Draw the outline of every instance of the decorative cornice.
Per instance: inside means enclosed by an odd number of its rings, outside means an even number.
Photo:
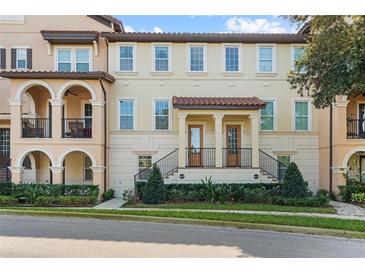
[[[23,104],[23,100],[19,99],[21,100],[17,99],[8,99],[9,105],[12,106],[21,106]]]

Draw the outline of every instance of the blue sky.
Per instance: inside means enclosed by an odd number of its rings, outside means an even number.
[[[117,15],[116,17],[123,21],[126,31],[147,32],[262,32],[271,33],[296,32],[296,27],[291,25],[285,20],[278,16],[255,16],[251,15],[247,16],[240,15],[222,16],[150,16],[146,15],[140,16],[129,16]]]

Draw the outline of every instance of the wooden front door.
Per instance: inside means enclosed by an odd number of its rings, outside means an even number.
[[[202,148],[203,144],[203,126],[201,125],[189,125],[188,128],[188,132],[189,136],[188,141],[189,142],[188,149],[188,166],[191,167],[201,167],[203,162]]]
[[[227,167],[240,167],[241,165],[241,159],[240,155],[241,149],[241,129],[240,125],[227,125],[226,130],[226,155]]]

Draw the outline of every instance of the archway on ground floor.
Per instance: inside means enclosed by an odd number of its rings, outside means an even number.
[[[347,169],[346,176],[348,179],[357,181],[358,182],[365,183],[365,148],[355,148],[348,152],[345,157],[343,163],[343,167]]]
[[[20,166],[22,167],[21,182],[24,183],[46,183],[53,184],[53,179],[51,167],[52,167],[52,162],[50,158],[49,158],[47,154],[41,151],[33,151],[26,154],[21,162]]]

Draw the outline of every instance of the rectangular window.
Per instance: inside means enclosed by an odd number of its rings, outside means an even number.
[[[133,130],[134,128],[134,100],[126,100],[122,99],[124,100],[120,100],[120,129],[125,130]]]
[[[295,130],[309,130],[309,102],[301,101],[296,101],[295,104]]]
[[[74,71],[79,72],[87,72],[91,70],[91,59],[90,61],[91,53],[91,49],[81,49],[73,48],[75,49],[67,48],[69,49],[64,48],[60,48],[56,50],[56,60],[57,64],[56,65],[57,71],[68,72]]]
[[[204,58],[205,52],[205,47],[203,46],[190,46],[189,49],[189,70],[192,72],[204,72],[205,70],[205,62]]]
[[[129,46],[120,46],[120,71],[134,71],[134,48],[135,47],[127,45]]]
[[[23,48],[20,48],[16,49],[16,68],[19,69],[26,69],[27,67],[27,49]]]
[[[265,73],[274,71],[273,66],[273,51],[274,51],[273,47],[264,46],[260,46],[258,50],[259,50],[259,72],[263,72]]]
[[[1,156],[5,156],[9,157],[10,155],[10,129],[8,128],[0,128],[0,158]]]
[[[278,155],[277,158],[277,160],[287,166],[290,164],[291,160],[289,155]]]
[[[155,103],[155,129],[158,130],[168,130],[169,128],[169,100],[156,100]]]
[[[92,104],[88,103],[85,103],[84,106],[84,114],[85,124],[85,128],[89,129],[92,128]]]
[[[304,47],[293,47],[293,69],[295,72],[296,68],[296,63],[301,57],[304,53]],[[304,68],[303,70],[302,68],[300,72],[304,72]]]
[[[152,165],[152,157],[150,156],[138,156],[138,172],[140,172],[148,168]],[[148,171],[150,172],[144,172],[139,174],[139,180],[147,180],[151,172],[151,170]]]
[[[167,46],[155,46],[154,49],[154,54],[155,58],[154,62],[155,62],[154,70],[157,72],[168,72],[169,70],[169,47]]]
[[[93,179],[93,175],[91,167],[92,167],[92,162],[90,158],[91,157],[85,156],[84,159],[84,181],[91,181]]]
[[[239,47],[235,46],[225,46],[225,71],[228,72],[238,72],[239,70]]]
[[[274,106],[274,102],[272,101],[265,101],[266,105],[264,109],[261,109],[261,130],[274,130],[274,123],[275,115],[274,110],[275,112]]]
[[[82,50],[76,50],[76,72],[86,72],[90,70],[89,64],[90,52],[89,50],[84,50],[84,49]]]

